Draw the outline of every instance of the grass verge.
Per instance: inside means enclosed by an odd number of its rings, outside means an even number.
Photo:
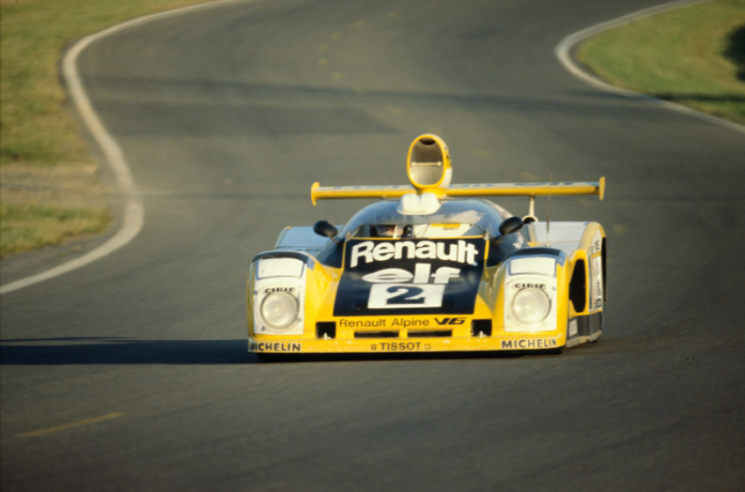
[[[0,167],[6,165],[37,167],[64,165],[72,168],[89,165],[93,160],[72,116],[65,91],[60,84],[58,62],[65,46],[78,38],[135,17],[188,5],[205,2],[210,0],[111,0],[101,1],[79,0],[0,0],[0,120]],[[84,213],[78,209],[64,210],[65,203],[45,203],[47,212],[31,213],[32,209],[39,211],[43,209],[34,197],[30,197],[22,221],[13,218],[25,204],[9,204],[5,198],[16,185],[8,172],[3,178],[0,200],[3,204],[2,229],[2,256],[18,251],[49,244],[57,244],[65,238],[80,233],[91,232],[89,227],[59,227],[60,223],[75,221],[69,218]],[[101,219],[100,210],[92,206],[89,212]],[[56,209],[57,219],[50,220],[47,211]],[[29,241],[29,237],[46,239]],[[67,188],[78,186],[77,181]],[[51,194],[42,190],[43,195]]]
[[[607,31],[589,39],[578,47],[576,58],[609,83],[628,89],[685,105],[745,125],[745,0],[718,0],[674,10],[647,18]]]
[[[50,206],[28,205],[10,205],[0,204],[0,259],[12,254],[48,246],[59,244],[67,238],[81,235],[101,232],[106,226],[110,220],[108,208],[82,209],[66,209]]]

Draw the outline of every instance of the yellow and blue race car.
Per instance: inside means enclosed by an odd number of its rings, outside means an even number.
[[[452,171],[449,151],[443,139],[428,133],[413,140],[407,158],[407,174],[412,185],[323,187],[314,182],[310,192],[313,204],[322,199],[376,198],[383,199],[362,209],[341,228],[321,220],[312,227],[287,227],[281,232],[274,250],[257,254],[251,265],[247,290],[248,348],[264,360],[280,354],[487,351],[537,351],[560,352],[563,348],[597,340],[601,336],[606,289],[606,239],[602,225],[593,222],[541,222],[533,215],[536,196],[598,195],[602,201],[606,182],[530,183],[451,185]],[[530,214],[520,219],[484,196],[528,196]]]

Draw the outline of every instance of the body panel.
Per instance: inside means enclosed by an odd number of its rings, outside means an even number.
[[[343,266],[334,268],[317,261],[305,272],[304,328],[302,334],[280,335],[256,333],[253,328],[252,300],[249,295],[249,350],[260,353],[344,353],[552,350],[596,340],[602,333],[602,310],[605,297],[604,278],[604,231],[599,224],[592,222],[553,222],[547,239],[545,223],[530,224],[530,241],[495,266],[484,266],[484,260],[493,244],[481,238],[460,239],[461,243],[481,241],[484,245],[475,257],[478,276],[473,293],[472,307],[458,312],[424,306],[414,309],[399,305],[389,310],[364,309],[355,312],[348,282],[369,284],[361,295],[368,296],[375,285],[400,288],[411,284],[423,262],[435,262],[435,268],[426,268],[431,281],[436,269],[450,264],[434,258],[409,258],[407,274],[406,258],[395,259],[396,244],[411,243],[398,248],[402,257],[423,240],[360,238],[350,240],[344,248]],[[505,291],[514,287],[544,285],[556,290],[548,325],[527,329],[509,321],[509,307],[505,306]],[[280,255],[293,255],[291,248],[305,249],[305,254],[320,251],[319,243],[310,227],[284,229],[273,253]],[[588,287],[583,294],[585,304],[578,310],[568,295],[574,273],[582,277],[582,283]],[[347,272],[352,248],[365,244],[362,255],[357,251],[355,267],[379,264],[381,268]],[[444,245],[443,250],[457,260],[457,239],[430,240]],[[391,269],[394,275],[384,283],[364,282],[361,277],[390,274]],[[248,291],[254,294],[254,281],[259,255],[252,265]],[[390,248],[378,251],[379,262],[364,260],[373,258],[375,245],[391,244]],[[338,309],[346,302],[351,302],[346,309]]]

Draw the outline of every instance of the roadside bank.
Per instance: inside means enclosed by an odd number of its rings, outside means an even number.
[[[633,21],[600,33],[582,42],[575,51],[575,58],[598,77],[616,86],[679,104],[745,125],[745,0],[717,0],[682,7]]]

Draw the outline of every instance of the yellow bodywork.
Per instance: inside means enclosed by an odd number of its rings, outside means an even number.
[[[599,224],[592,222],[587,224],[578,249],[568,256],[564,264],[557,263],[556,282],[557,321],[554,329],[542,331],[507,332],[504,325],[504,285],[505,269],[503,264],[485,268],[480,282],[473,315],[414,315],[337,317],[332,314],[342,269],[331,268],[316,262],[314,268],[307,271],[304,309],[304,331],[302,335],[268,335],[253,333],[253,285],[256,275],[252,264],[247,290],[249,351],[261,353],[357,353],[548,350],[559,350],[567,344],[567,324],[570,319],[589,315],[599,310],[592,309],[588,298],[589,288],[585,293],[585,308],[577,313],[568,295],[569,285],[577,261],[584,261],[588,266],[593,255],[597,257],[601,252],[592,250],[594,237],[597,232],[605,239],[604,229]],[[336,336],[332,339],[319,339],[316,334],[317,322],[336,322]],[[491,320],[492,331],[490,337],[472,333],[472,320]],[[428,337],[419,335],[434,330],[453,330],[450,337]],[[373,334],[381,331],[398,331],[397,338],[367,337],[366,333]],[[584,272],[586,286],[590,283],[590,270],[586,267]]]
[[[314,206],[321,199],[397,199],[406,194],[414,193],[418,194],[431,193],[440,199],[447,197],[455,198],[497,196],[513,197],[518,196],[534,197],[539,196],[596,195],[603,201],[605,188],[605,178],[601,177],[598,182],[521,183],[471,184],[451,185],[452,169],[450,154],[447,145],[439,136],[426,134],[418,137],[413,141],[409,149],[406,166],[407,172],[411,185],[377,186],[347,186],[323,187],[316,181],[311,188],[311,200]],[[430,158],[434,154],[433,162],[419,162],[420,166],[433,169],[434,177],[428,182],[422,182],[421,176],[416,174],[417,164],[421,154],[417,154],[423,147],[431,147],[434,151],[428,153]],[[428,145],[421,145],[424,141]]]
[[[303,330],[301,335],[254,334],[254,288],[256,263],[252,264],[247,290],[249,350],[257,353],[417,352],[525,350],[560,349],[566,345],[569,336],[571,345],[595,340],[599,335],[599,328],[589,336],[578,336],[578,323],[583,323],[602,311],[604,299],[604,258],[602,248],[597,244],[604,244],[605,233],[599,224],[592,222],[586,224],[581,237],[564,238],[564,245],[544,245],[537,240],[533,224],[529,226],[531,239],[529,247],[551,246],[562,250],[562,260],[556,262],[556,326],[549,330],[518,332],[505,329],[505,264],[484,268],[472,315],[408,315],[336,317],[333,312],[343,268],[333,268],[311,260],[305,276]],[[320,199],[374,198],[397,199],[409,194],[428,195],[428,202],[450,198],[497,196],[525,196],[531,198],[531,212],[535,196],[596,195],[603,199],[606,179],[602,178],[597,182],[476,184],[451,185],[452,169],[450,154],[446,143],[436,135],[426,134],[415,138],[409,149],[406,166],[411,185],[322,187],[317,181],[311,188],[311,200],[314,205]],[[335,324],[335,337],[319,337],[316,323],[331,323]],[[474,321],[482,322],[491,320],[491,334],[476,333],[472,326]],[[581,291],[575,288],[570,295],[570,285],[584,286],[584,300]],[[388,337],[378,336],[380,332],[387,332]],[[441,336],[428,336],[438,331]]]
[[[598,195],[601,201],[604,196],[605,180],[602,176],[598,182],[562,183],[529,184],[517,183],[505,183],[462,185],[453,185],[446,189],[428,190],[435,193],[438,198],[449,197],[453,198],[501,196],[508,197],[564,196],[577,195]],[[418,192],[417,188],[407,185],[385,186],[353,186],[323,187],[317,182],[311,186],[311,199],[314,206],[320,199],[400,199],[403,195]]]

